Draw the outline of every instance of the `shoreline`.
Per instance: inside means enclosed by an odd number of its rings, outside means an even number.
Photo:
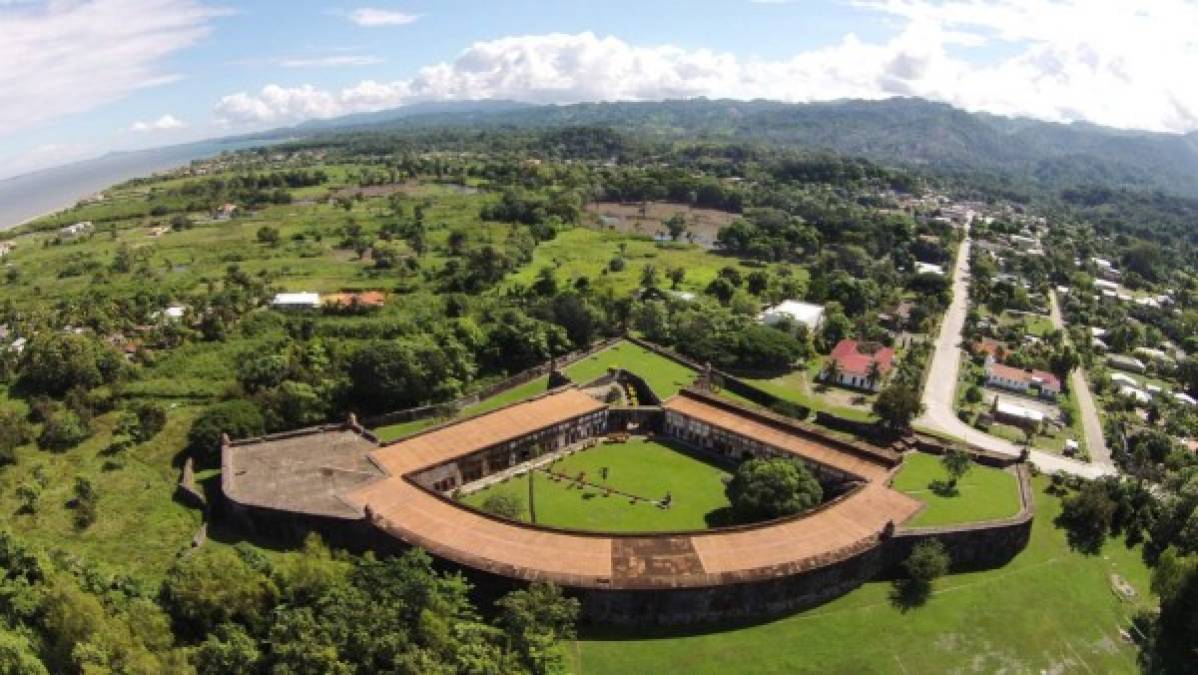
[[[0,209],[0,234],[25,226],[34,221],[73,207],[80,199],[97,192],[107,192],[120,183],[136,178],[174,170],[196,161],[249,148],[273,145],[271,141],[246,142],[213,140],[109,155],[21,175],[0,181],[0,202],[7,206],[16,204],[17,208]],[[36,209],[37,213],[27,217],[18,206],[23,202],[32,210]],[[56,193],[64,195],[57,199],[43,198]],[[12,221],[5,222],[8,217],[13,217]]]
[[[67,209],[72,205],[65,206],[53,209],[11,225],[0,225],[0,232],[9,232],[31,223],[45,217],[50,216]]]

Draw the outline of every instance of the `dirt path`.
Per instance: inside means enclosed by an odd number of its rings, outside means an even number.
[[[1086,372],[1080,366],[1070,373],[1070,389],[1075,398],[1082,423],[1088,451],[1093,464],[1115,470],[1110,451],[1105,442],[1102,424],[1088,382]],[[1060,330],[1066,331],[1056,292],[1049,292],[1051,318],[1055,327]],[[1069,342],[1068,332],[1065,332],[1065,341]]]

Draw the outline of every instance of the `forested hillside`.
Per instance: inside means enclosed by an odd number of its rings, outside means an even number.
[[[1124,131],[1083,124],[1068,125],[966,112],[947,105],[918,99],[893,99],[880,101],[844,101],[804,104],[791,104],[766,101],[698,100],[632,103],[593,103],[563,106],[523,106],[507,102],[463,103],[455,106],[413,107],[325,121],[288,131],[312,132],[317,129],[393,130],[467,126],[487,130],[582,126],[603,126],[663,140],[691,137],[783,144],[941,170],[999,173],[1023,188],[1053,191],[1082,184],[1161,190],[1198,197],[1198,137],[1181,135]]]

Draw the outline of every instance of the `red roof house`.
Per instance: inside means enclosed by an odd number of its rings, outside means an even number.
[[[863,350],[863,344],[851,339],[843,339],[835,346],[828,358],[837,364],[835,382],[844,386],[873,390],[880,389],[881,383],[893,367],[895,353],[893,349],[888,347],[880,347],[871,351]],[[877,377],[871,381],[870,375],[875,363]]]

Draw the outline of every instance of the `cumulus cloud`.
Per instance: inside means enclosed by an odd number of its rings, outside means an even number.
[[[358,26],[367,27],[376,27],[406,25],[417,21],[421,16],[397,11],[372,8],[358,8],[348,13],[347,18]]]
[[[543,103],[706,97],[763,98],[796,102],[850,98],[876,99],[894,96],[918,96],[970,109],[1060,121],[1084,120],[1118,127],[1176,131],[1198,129],[1198,90],[1177,74],[1198,71],[1198,44],[1189,33],[1198,23],[1198,6],[1177,0],[1154,3],[1096,3],[1074,0],[1053,2],[950,0],[859,0],[861,9],[893,19],[898,29],[885,41],[865,41],[850,33],[831,44],[782,59],[761,60],[708,49],[632,45],[618,38],[590,33],[518,36],[474,43],[453,61],[423,67],[410,78],[386,82],[368,80],[336,92],[307,86],[285,88],[270,84],[257,93],[241,92],[222,98],[216,106],[217,119],[232,125],[265,125],[379,109],[420,101],[494,98]]]
[[[212,19],[228,12],[189,0],[93,0],[68,2],[0,4],[0,134],[13,133],[65,115],[83,112],[119,99],[131,92],[176,80],[179,76],[160,67],[164,57],[197,43],[209,32]]]
[[[171,114],[165,114],[155,120],[151,121],[137,121],[131,126],[131,130],[137,132],[168,131],[182,129],[187,127],[186,123]]]

